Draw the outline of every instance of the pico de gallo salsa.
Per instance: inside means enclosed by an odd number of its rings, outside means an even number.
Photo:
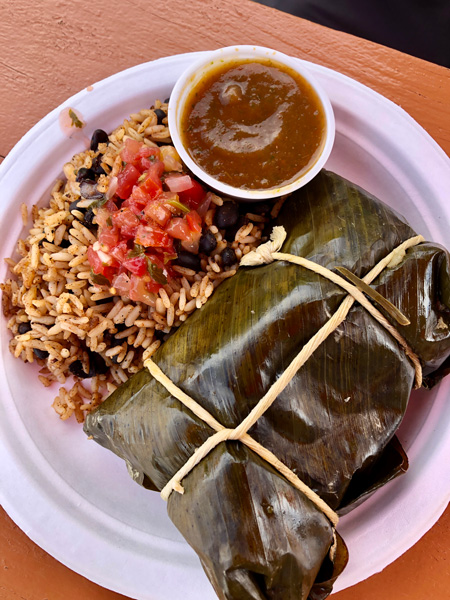
[[[205,216],[211,202],[211,195],[195,180],[186,174],[167,171],[158,147],[151,148],[133,139],[127,139],[121,152],[122,167],[115,181],[110,180],[110,190],[115,192],[97,202],[96,220],[98,227],[97,241],[88,248],[88,258],[95,282],[109,285],[115,289],[115,293],[132,300],[151,304],[153,294],[174,277],[173,262],[178,257],[177,248],[197,255]]]

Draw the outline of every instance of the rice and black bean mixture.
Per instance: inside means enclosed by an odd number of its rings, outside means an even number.
[[[143,368],[143,361],[155,352],[168,334],[183,323],[195,310],[200,309],[223,280],[235,274],[241,257],[261,242],[265,225],[278,209],[261,204],[240,205],[209,192],[209,207],[204,217],[199,253],[180,252],[172,264],[172,277],[156,292],[149,294],[145,303],[121,297],[111,284],[94,275],[88,259],[88,249],[97,243],[99,199],[113,196],[112,183],[123,167],[121,152],[127,139],[137,140],[150,148],[159,147],[165,174],[181,173],[185,170],[171,141],[167,125],[167,104],[157,101],[152,108],[133,114],[109,135],[99,129],[94,132],[89,150],[76,155],[64,167],[65,181],[56,181],[49,204],[41,208],[35,204],[31,210],[32,225],[26,238],[18,240],[16,260],[6,259],[12,277],[0,286],[3,291],[3,310],[12,334],[10,349],[15,357],[39,365],[39,380],[46,387],[59,383],[59,390],[53,402],[54,409],[63,421],[74,415],[78,423],[130,376]],[[29,226],[26,203],[20,208],[24,225]]]

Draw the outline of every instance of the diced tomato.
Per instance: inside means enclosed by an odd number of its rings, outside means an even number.
[[[192,253],[198,253],[199,246],[199,242],[201,237],[202,229],[202,222],[200,217],[196,211],[192,211],[184,217],[189,230],[189,237],[182,240],[181,244],[184,249]]]
[[[124,199],[128,198],[132,191],[133,187],[137,182],[141,174],[132,164],[127,164],[123,170],[119,172],[117,176],[118,182],[117,186],[116,193],[119,198]]]
[[[142,183],[140,187],[145,192],[149,195],[151,199],[157,198],[162,191],[162,183],[159,177],[152,175],[149,173],[146,178]]]
[[[149,147],[144,144],[141,149],[139,153],[140,157],[150,157],[151,159],[160,160],[161,154],[160,148],[158,147]]]
[[[189,208],[194,209],[194,210],[198,208],[204,199],[206,195],[204,188],[195,180],[191,179],[192,186],[189,188],[179,192],[179,197],[181,202],[189,206]]]
[[[140,224],[136,232],[136,243],[146,247],[150,247],[163,248],[169,250],[173,250],[173,242],[170,236],[167,232],[157,225],[146,225]]]
[[[115,246],[119,243],[120,233],[118,227],[114,225],[110,227],[100,228],[100,233],[98,237],[98,240],[102,247],[105,252],[108,252]]]
[[[193,253],[197,253],[202,229],[200,216],[195,211],[191,211],[186,217],[182,218],[173,217],[169,224],[166,228],[166,232],[170,234],[173,237],[182,241],[182,247],[186,250]]]
[[[141,209],[151,200],[151,196],[146,192],[145,192],[143,188],[139,186],[135,186],[130,197],[121,205],[134,204],[132,203],[139,205]]]
[[[187,214],[185,218],[188,224],[190,231],[193,232],[198,233],[202,231],[202,222],[200,217],[196,211],[191,211],[191,212]]]
[[[120,154],[123,161],[132,165],[142,172],[142,171],[147,170],[154,160],[159,160],[160,156],[160,152],[159,148],[151,148],[142,143],[129,138],[125,142],[125,144]]]
[[[169,174],[165,179],[170,191],[163,191],[163,183],[161,179],[165,169],[160,148],[150,148],[137,140],[127,139],[121,151],[121,158],[126,164],[113,180],[107,203],[96,210],[96,221],[98,225],[98,241],[88,249],[88,259],[95,274],[104,275],[122,297],[150,304],[154,301],[153,294],[157,293],[163,284],[177,276],[171,267],[171,262],[178,257],[174,249],[174,239],[181,240],[181,246],[190,252],[197,253],[205,214],[210,206],[212,195],[206,193],[201,185],[186,174]],[[130,252],[133,243],[135,251]],[[114,201],[119,202],[120,210]]]
[[[166,276],[166,265],[165,265],[163,260],[156,252],[159,252],[157,251],[155,252],[151,252],[147,255],[148,259],[155,265],[161,269],[164,273]]]
[[[101,255],[90,246],[87,253],[88,257],[88,260],[93,272],[96,274],[103,275],[110,281],[114,275],[115,269],[108,264],[103,261]],[[111,264],[113,261],[111,258]]]
[[[111,216],[111,212],[104,207],[101,207],[97,209],[96,220],[97,223],[101,229],[106,228],[112,224],[109,220]]]
[[[168,207],[162,201],[158,200],[153,201],[149,202],[144,210],[145,217],[155,222],[162,227],[166,226],[172,215],[172,214]]]
[[[142,219],[144,206],[141,204],[137,203],[134,201],[132,196],[130,196],[127,200],[122,203],[122,205],[121,209],[129,209],[129,211],[135,215],[139,220]]]
[[[140,224],[140,221],[136,215],[129,207],[122,208],[112,215],[113,223],[119,227],[120,227],[120,231],[123,236],[130,239],[134,237],[138,228]]]
[[[129,251],[126,240],[123,240],[115,246],[110,250],[110,253],[117,262],[122,264],[126,258],[129,252]]]
[[[160,152],[159,148],[151,148],[145,147],[148,152],[148,156],[143,156],[140,160],[140,167],[142,172],[150,169],[152,165],[155,161],[159,161],[160,157]]]
[[[111,213],[114,212],[118,210],[118,208],[113,199],[111,197],[106,203],[103,207]]]
[[[164,163],[159,160],[155,160],[152,164],[149,170],[153,172],[153,174],[160,178],[161,178],[164,172]]]
[[[94,273],[101,274],[103,271],[104,266],[99,256],[96,251],[93,250],[92,246],[90,246],[87,253],[88,257],[89,264],[90,264]]]
[[[148,271],[147,266],[147,259],[144,254],[140,254],[140,255],[128,258],[123,261],[123,266],[127,268],[130,272],[142,278]]]
[[[177,217],[173,217],[170,222],[166,228],[167,233],[174,238],[182,240],[187,240],[190,238],[191,234],[188,223],[185,219]]]
[[[136,140],[129,138],[127,138],[123,147],[120,153],[122,160],[128,164],[132,164],[136,161],[138,153],[142,145],[142,143]]]
[[[151,305],[154,303],[154,298],[150,292],[147,287],[147,283],[144,279],[133,274],[131,277],[130,290],[129,296],[132,301],[139,301]],[[159,284],[158,291],[161,286]]]
[[[161,176],[164,171],[164,166],[162,162],[156,160],[150,167],[147,172],[144,180],[140,182],[139,187],[153,199],[159,196],[162,192],[162,187]]]
[[[150,277],[150,280],[145,283],[146,287],[148,291],[154,293],[158,293],[162,286],[162,285],[156,282],[152,279]]]

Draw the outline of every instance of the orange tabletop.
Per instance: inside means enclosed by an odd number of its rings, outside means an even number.
[[[0,161],[25,132],[48,112],[72,94],[109,75],[142,62],[169,55],[242,43],[264,45],[339,71],[374,89],[404,108],[450,155],[450,71],[444,68],[358,38],[322,27],[246,0],[189,0],[167,0],[163,3],[151,3],[146,0],[135,0],[125,3],[118,0],[73,0],[69,3],[52,0],[4,0],[0,6],[0,93]],[[30,541],[0,508],[0,600],[80,600],[115,600],[124,597],[102,588],[66,568]],[[382,572],[351,588],[333,595],[336,600],[440,600],[450,597],[450,508],[436,525],[410,550]]]

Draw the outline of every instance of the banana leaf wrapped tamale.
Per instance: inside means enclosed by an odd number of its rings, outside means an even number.
[[[357,302],[344,320],[322,343],[248,433],[288,467],[335,511],[345,512],[407,468],[407,459],[394,435],[405,413],[416,373],[402,346]],[[183,480],[184,495],[173,492],[168,501],[169,516],[196,552],[219,598],[229,600],[321,600],[327,596],[347,560],[347,549],[320,508],[292,485],[278,471],[238,441],[227,441],[214,448]],[[253,268],[242,268],[216,290],[214,296],[165,342],[152,359],[168,377],[228,429],[240,424],[308,341],[341,305],[348,293],[330,281],[298,265],[280,261]],[[276,222],[288,232],[282,252],[302,256],[331,270],[342,266],[361,279],[373,266],[415,233],[397,214],[364,191],[335,174],[324,172],[287,200]],[[144,369],[123,385],[86,420],[85,432],[125,460],[136,482],[160,491],[214,431],[169,393]],[[371,286],[405,315],[410,324],[401,326],[381,307],[380,311],[395,325],[421,362],[425,384],[434,384],[447,369],[450,352],[450,283],[448,254],[437,244],[423,243],[408,250],[378,276]]]

